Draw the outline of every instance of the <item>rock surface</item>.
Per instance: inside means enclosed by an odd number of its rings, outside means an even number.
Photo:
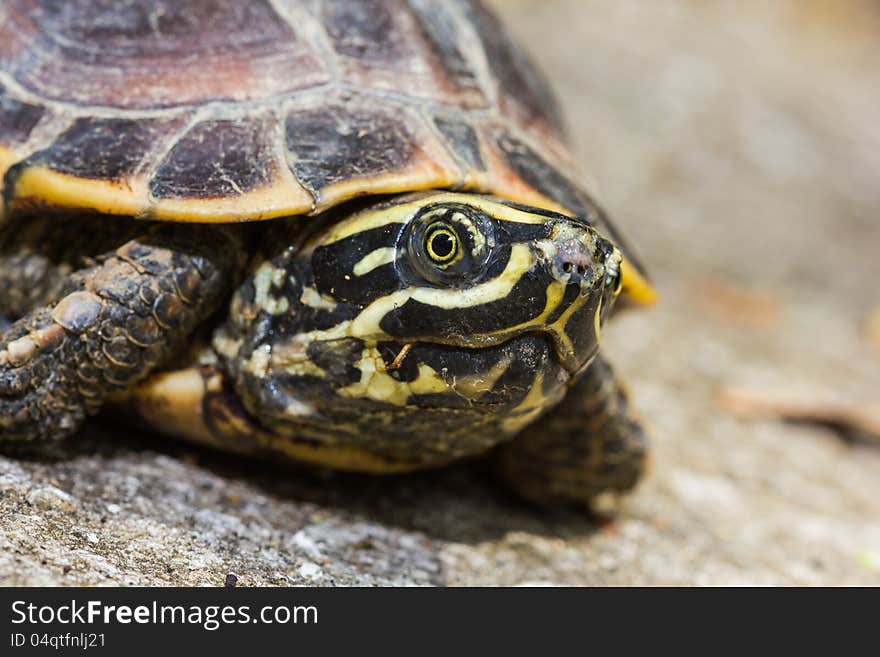
[[[54,459],[0,458],[0,584],[223,584],[230,572],[244,585],[702,584],[880,584],[880,447],[844,439],[830,427],[733,418],[716,401],[726,387],[831,395],[855,405],[875,402],[880,385],[880,358],[871,317],[877,317],[880,231],[880,124],[875,120],[880,94],[876,81],[880,12],[870,0],[841,3],[825,0],[730,3],[495,0],[514,32],[526,42],[561,94],[577,152],[603,183],[604,201],[641,249],[658,284],[663,302],[651,311],[621,315],[609,330],[606,349],[626,378],[654,436],[653,471],[612,524],[597,525],[574,511],[543,512],[522,504],[493,483],[475,463],[423,475],[384,479],[281,470],[110,427],[93,427]]]

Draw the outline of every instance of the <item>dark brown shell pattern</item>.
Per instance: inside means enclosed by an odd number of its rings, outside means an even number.
[[[516,201],[583,214],[594,222],[605,223],[600,211],[576,182],[578,169],[564,147],[560,117],[547,86],[492,13],[472,0],[4,0],[0,5],[0,163],[5,216],[42,207],[82,209],[110,214],[176,221],[227,222],[316,213],[355,196],[442,188],[491,193]]]

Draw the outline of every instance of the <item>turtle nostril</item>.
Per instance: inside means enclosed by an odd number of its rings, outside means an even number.
[[[590,269],[588,265],[569,261],[565,261],[561,263],[562,271],[570,275],[576,275],[581,278],[585,278]]]

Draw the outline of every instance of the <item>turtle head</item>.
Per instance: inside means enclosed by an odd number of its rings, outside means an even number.
[[[277,432],[302,435],[304,426],[314,428],[315,439],[367,441],[425,454],[427,440],[451,458],[482,449],[519,429],[563,396],[568,382],[588,365],[597,351],[603,323],[622,287],[622,256],[617,247],[577,218],[476,195],[435,192],[403,197],[315,224],[300,246],[282,242],[234,297],[230,323],[214,340],[250,413]]]

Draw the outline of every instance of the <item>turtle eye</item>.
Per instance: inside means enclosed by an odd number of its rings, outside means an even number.
[[[424,251],[434,263],[443,268],[448,266],[460,259],[462,254],[459,239],[454,229],[444,221],[436,221],[427,228],[424,243]]]
[[[491,219],[470,207],[459,204],[442,204],[426,207],[416,216],[408,227],[407,248],[409,268],[422,279],[432,285],[459,287],[473,282],[483,274],[494,244]]]

